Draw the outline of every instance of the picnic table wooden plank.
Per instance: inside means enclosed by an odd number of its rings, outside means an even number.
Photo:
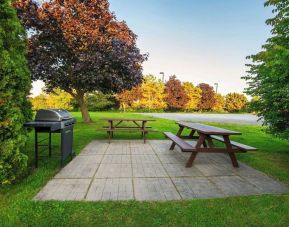
[[[99,120],[110,121],[157,121],[154,119],[140,119],[126,118],[102,118]]]
[[[185,127],[207,135],[241,135],[241,133],[239,132],[229,130],[212,126],[197,123],[183,122],[177,122],[178,125],[181,126]]]

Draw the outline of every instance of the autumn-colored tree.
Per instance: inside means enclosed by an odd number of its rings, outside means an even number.
[[[165,99],[164,84],[159,80],[157,80],[155,76],[151,75],[147,75],[146,77],[145,75],[143,82],[140,87],[141,97],[138,103],[137,102],[139,108],[150,110],[161,110],[165,109],[167,105],[166,104]]]
[[[248,101],[245,95],[244,94],[234,93],[230,93],[225,96],[226,102],[225,107],[227,111],[232,112],[236,112],[242,110],[246,105]]]
[[[43,93],[39,94],[39,95],[32,98],[31,97],[32,108],[35,112],[36,111],[40,109],[44,109],[48,108],[46,100],[47,99],[47,95],[44,93]]]
[[[54,89],[52,92],[48,93],[43,92],[39,95],[31,99],[33,108],[33,110],[37,110],[45,108],[59,109],[72,110],[73,108],[72,103],[73,97],[68,93],[59,89]]]
[[[186,111],[190,111],[197,110],[198,109],[198,105],[201,99],[202,95],[202,91],[199,87],[195,87],[191,82],[184,82],[183,85],[184,90],[188,98],[188,100],[184,107],[184,108]]]
[[[202,90],[202,96],[198,106],[200,110],[206,111],[211,110],[213,109],[215,102],[215,92],[213,87],[208,84],[202,83],[197,86]]]
[[[166,101],[169,109],[172,110],[177,110],[184,109],[189,99],[181,83],[182,82],[175,77],[177,76],[171,76],[170,78],[165,85],[165,87]]]
[[[139,101],[141,97],[141,93],[139,85],[138,87],[134,87],[133,89],[129,90],[125,90],[118,94],[117,97],[120,103],[120,107],[125,113],[129,108],[129,110],[133,108],[134,107],[136,102],[140,102]]]
[[[119,22],[109,8],[108,0],[55,0],[45,1],[41,4],[32,0],[15,0],[14,4],[23,23],[27,30],[31,31],[31,36],[29,40],[29,64],[32,74],[34,80],[40,79],[45,82],[47,91],[51,91],[55,88],[59,88],[67,92],[76,99],[80,107],[83,119],[86,123],[91,120],[84,98],[86,93],[97,91],[108,93],[119,92],[125,89],[130,89],[140,83],[142,79],[142,63],[147,57],[141,54],[139,50],[136,46],[136,36],[128,27],[125,22]]]
[[[220,94],[215,94],[215,102],[212,109],[215,111],[220,112],[224,111],[226,101],[225,100],[224,96],[223,96]]]

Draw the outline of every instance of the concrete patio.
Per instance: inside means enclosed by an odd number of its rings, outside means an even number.
[[[240,163],[240,168],[233,168],[229,159],[226,155],[220,154],[199,154],[196,159],[192,168],[185,168],[185,163],[190,153],[183,153],[177,148],[173,151],[169,151],[170,141],[162,140],[149,141],[145,144],[141,141],[126,141],[114,141],[110,144],[105,141],[94,141],[87,145],[85,149],[64,168],[35,196],[34,200],[70,200],[93,201],[118,200],[137,200],[144,201],[175,200],[201,198],[212,198],[234,196],[288,193],[289,190],[287,186],[244,164]]]

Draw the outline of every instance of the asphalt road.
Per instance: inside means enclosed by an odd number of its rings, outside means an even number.
[[[258,121],[258,117],[252,114],[197,114],[177,113],[143,113],[144,115],[153,116],[155,117],[167,119],[179,121],[184,121],[205,122],[217,122],[230,123],[249,124],[258,125],[262,125],[262,121]]]

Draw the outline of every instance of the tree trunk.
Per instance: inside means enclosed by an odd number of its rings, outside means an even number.
[[[81,112],[83,121],[86,123],[88,123],[92,122],[92,120],[88,111],[87,105],[86,104],[84,100],[84,94],[82,93],[77,93],[76,97],[75,95],[76,100],[79,105]]]

